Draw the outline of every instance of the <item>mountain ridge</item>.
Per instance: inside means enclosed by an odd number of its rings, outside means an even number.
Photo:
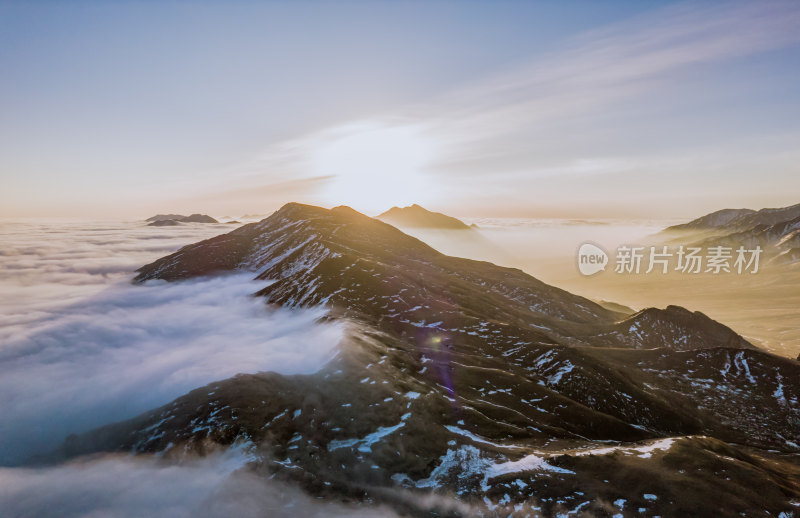
[[[659,234],[673,241],[691,239],[690,246],[705,248],[724,246],[735,250],[741,247],[752,250],[759,246],[764,254],[762,263],[771,266],[791,265],[800,262],[800,204],[781,208],[767,208],[756,211],[749,209],[725,209],[711,213],[684,224],[668,227]]]
[[[776,208],[763,208],[758,210],[748,209],[722,209],[697,218],[687,223],[667,227],[664,231],[705,230],[715,229],[742,230],[758,225],[773,225],[785,221],[800,217],[800,203],[791,206]]]
[[[674,306],[662,310],[649,308],[619,320],[619,314],[513,269],[445,255],[388,224],[341,206],[330,210],[289,203],[264,220],[186,247],[139,269],[135,283],[156,279],[175,281],[230,271],[252,271],[254,278],[274,281],[255,294],[269,303],[295,308],[325,305],[331,318],[346,320],[350,329],[335,358],[315,375],[294,376],[263,373],[241,375],[203,387],[139,417],[68,439],[61,453],[67,457],[99,451],[159,452],[168,456],[205,452],[211,445],[249,441],[258,453],[258,470],[296,482],[314,494],[379,501],[387,491],[450,491],[496,515],[535,502],[536,514],[555,515],[560,509],[583,505],[587,513],[601,513],[603,503],[622,498],[652,513],[675,513],[689,505],[712,514],[715,506],[684,488],[709,486],[722,468],[731,482],[713,482],[719,494],[742,501],[740,508],[786,510],[787,498],[800,498],[800,484],[784,477],[792,468],[779,455],[800,451],[798,411],[800,364],[757,349],[727,327],[698,313]],[[761,493],[746,491],[753,472],[761,473]],[[660,495],[655,501],[641,497],[643,491]],[[678,471],[693,463],[698,472]],[[717,451],[736,461],[721,462]],[[598,475],[609,483],[595,484]]]

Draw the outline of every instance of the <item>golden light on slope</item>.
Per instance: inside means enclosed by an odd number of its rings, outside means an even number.
[[[345,204],[362,211],[383,211],[395,205],[401,206],[429,201],[436,196],[436,186],[426,169],[435,156],[435,144],[427,138],[417,126],[392,126],[376,123],[361,123],[343,127],[327,133],[316,147],[312,155],[314,172],[319,176],[333,176],[323,195],[326,202],[334,205]]]

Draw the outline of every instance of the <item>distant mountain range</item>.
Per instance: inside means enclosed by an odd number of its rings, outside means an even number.
[[[692,244],[698,246],[723,246],[734,247],[743,246],[750,248],[761,247],[768,262],[772,264],[790,264],[800,261],[800,204],[782,208],[767,208],[759,210],[743,209],[725,209],[711,213],[684,224],[669,227],[662,232],[666,236],[677,236],[681,240],[688,232],[692,240]]]
[[[758,225],[768,226],[795,219],[800,217],[800,203],[792,206],[780,208],[765,208],[757,211],[750,209],[724,209],[713,212],[684,224],[668,227],[665,231],[706,230],[718,229],[735,230],[745,230]]]
[[[220,223],[217,220],[207,215],[195,213],[189,216],[185,216],[177,214],[159,214],[146,219],[145,221],[148,221],[150,226],[173,226],[182,223]]]
[[[394,207],[376,217],[376,218],[398,227],[411,228],[445,229],[450,230],[470,230],[470,226],[455,218],[441,213],[430,211],[416,204],[402,208]]]
[[[345,207],[328,209],[291,203],[265,219],[184,248],[137,270],[137,284],[153,279],[175,281],[229,271],[250,271],[255,278],[275,281],[255,294],[266,302],[291,308],[324,305],[332,318],[349,322],[349,332],[336,358],[315,375],[247,374],[210,384],[153,411],[67,440],[61,453],[66,457],[103,451],[158,452],[168,458],[207,451],[214,444],[254,443],[257,459],[250,468],[265,476],[295,483],[316,496],[385,504],[411,516],[462,516],[458,511],[432,510],[430,500],[405,497],[433,492],[453,496],[485,516],[571,515],[724,516],[789,512],[800,499],[800,363],[762,351],[728,328],[702,314],[674,306],[626,314],[546,284],[519,270],[445,255],[388,224]]]

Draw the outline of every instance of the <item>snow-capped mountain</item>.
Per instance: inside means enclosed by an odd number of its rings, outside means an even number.
[[[685,241],[688,234],[692,246],[705,247],[721,246],[735,248],[742,246],[753,249],[758,245],[763,251],[767,265],[791,264],[800,260],[800,204],[782,208],[768,208],[757,211],[746,209],[724,209],[707,215],[685,224],[669,227],[662,232],[662,236],[675,241]]]
[[[160,452],[169,457],[206,451],[214,445],[251,444],[256,458],[250,469],[297,483],[314,495],[383,503],[413,515],[428,516],[435,504],[408,496],[433,492],[451,496],[483,515],[617,515],[721,516],[765,510],[776,515],[800,500],[800,363],[759,350],[729,328],[703,315],[673,306],[624,315],[540,281],[519,270],[444,255],[386,223],[341,206],[330,210],[290,203],[266,219],[187,247],[139,269],[136,283],[156,279],[172,281],[233,271],[251,271],[254,278],[274,281],[255,295],[284,307],[326,306],[330,317],[348,322],[349,332],[336,357],[318,374],[287,376],[271,373],[241,375],[201,388],[141,416],[68,439],[62,451],[67,456],[100,451]],[[438,515],[464,516],[463,511],[436,509]],[[721,513],[717,499],[729,500]]]

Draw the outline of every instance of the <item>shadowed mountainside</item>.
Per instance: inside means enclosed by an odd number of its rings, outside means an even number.
[[[767,208],[756,211],[749,209],[723,209],[684,224],[668,227],[660,235],[672,240],[690,240],[693,247],[709,247],[721,246],[736,249],[741,246],[752,249],[758,246],[763,250],[764,256],[762,264],[771,265],[788,265],[800,262],[800,204],[782,208]]]
[[[268,303],[291,307],[326,305],[330,318],[345,319],[351,328],[335,359],[316,375],[284,376],[273,373],[241,375],[203,387],[140,417],[68,439],[62,454],[69,456],[99,451],[165,452],[167,457],[205,451],[209,445],[251,441],[260,459],[251,469],[297,482],[314,494],[394,504],[395,491],[423,492],[434,489],[503,516],[511,513],[552,515],[575,508],[594,516],[602,513],[733,516],[744,510],[777,513],[790,509],[789,500],[800,498],[800,474],[796,461],[800,438],[800,363],[760,351],[725,326],[701,314],[673,306],[624,315],[544,283],[519,270],[444,255],[387,224],[342,206],[330,210],[290,203],[266,219],[182,249],[139,270],[135,283],[156,279],[172,281],[238,270],[252,271],[255,278],[275,281],[256,294]],[[412,506],[411,514],[428,515],[424,509]]]

